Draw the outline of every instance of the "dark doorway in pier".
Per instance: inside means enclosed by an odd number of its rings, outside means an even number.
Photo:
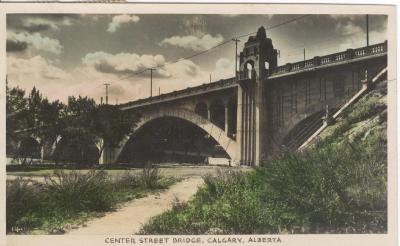
[[[224,104],[221,100],[217,99],[218,100],[213,101],[210,106],[210,121],[222,129],[225,129],[225,108]]]
[[[207,104],[203,103],[205,102],[201,102],[197,104],[196,103],[195,112],[195,113],[203,117],[203,118],[207,118],[208,114]]]
[[[185,120],[173,117],[163,117],[151,121],[147,123],[131,136],[130,140],[126,144],[121,153],[118,159],[119,163],[127,164],[139,167],[148,162],[157,163],[179,163],[202,164],[207,163],[208,157],[215,157],[228,158],[227,153],[219,146],[217,142],[202,129],[192,123]]]

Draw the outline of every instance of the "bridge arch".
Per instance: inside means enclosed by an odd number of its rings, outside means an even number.
[[[208,120],[192,111],[182,108],[174,108],[174,109],[147,111],[145,115],[144,113],[140,122],[135,126],[134,132],[136,132],[148,123],[152,121],[160,118],[169,117],[177,118],[192,123],[193,125],[202,129],[211,137],[216,141],[227,154],[232,161],[236,161],[236,151],[237,145],[236,141],[232,139],[225,134],[224,130],[219,127]],[[118,160],[122,151],[133,134],[129,134],[121,142],[119,146],[114,153],[115,161]]]

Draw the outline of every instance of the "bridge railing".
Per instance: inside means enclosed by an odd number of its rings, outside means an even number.
[[[144,105],[160,102],[162,102],[166,100],[175,98],[181,96],[190,96],[190,95],[209,90],[228,87],[236,84],[235,78],[233,77],[234,78],[225,79],[210,83],[194,87],[189,87],[185,89],[164,94],[159,95],[157,96],[145,98],[119,105],[121,107],[133,107],[146,106]]]
[[[317,56],[311,59],[294,63],[288,63],[284,65],[278,67],[271,71],[270,74],[279,74],[297,71],[313,67],[349,60],[358,58],[372,55],[381,54],[387,52],[387,41],[377,44],[356,49],[349,49],[345,51],[327,55],[322,57]]]

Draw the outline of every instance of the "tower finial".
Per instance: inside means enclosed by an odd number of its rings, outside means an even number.
[[[258,29],[257,34],[257,39],[265,39],[266,37],[266,31],[264,27],[262,26]]]

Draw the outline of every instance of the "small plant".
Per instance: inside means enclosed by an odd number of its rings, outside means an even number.
[[[159,180],[160,180],[159,170],[158,167],[155,166],[151,163],[149,162],[143,167],[141,175],[141,180],[144,187],[154,189],[152,188],[157,188]]]

